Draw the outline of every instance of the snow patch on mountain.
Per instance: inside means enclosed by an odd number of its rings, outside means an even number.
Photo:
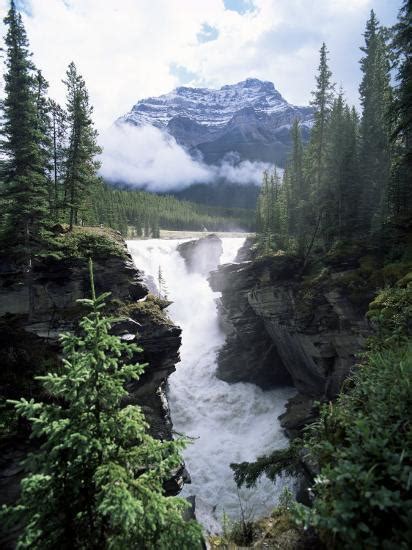
[[[262,115],[268,116],[291,110],[295,112],[297,116],[302,115],[302,110],[306,112],[307,108],[296,107],[288,103],[275,88],[272,82],[251,78],[232,85],[226,85],[219,89],[179,87],[167,94],[138,101],[129,113],[120,118],[118,122],[125,122],[138,125],[150,124],[164,129],[174,117],[186,117],[203,126],[221,128],[228,123],[237,112],[249,107],[253,108],[257,116]]]
[[[167,94],[138,101],[129,113],[118,119],[117,124],[126,124],[136,126],[154,126],[168,133],[194,157],[200,156],[208,164],[218,165],[228,153],[234,152],[238,154],[241,160],[260,161],[284,165],[291,146],[290,127],[295,119],[301,120],[303,139],[308,137],[313,120],[313,109],[309,107],[299,107],[289,104],[276,89],[272,82],[250,78],[236,84],[224,86],[218,89],[179,87]]]

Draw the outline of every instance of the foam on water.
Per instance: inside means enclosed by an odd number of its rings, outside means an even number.
[[[250,461],[274,449],[284,447],[287,442],[277,418],[284,411],[285,401],[295,393],[289,387],[265,392],[252,384],[241,383],[229,384],[215,377],[217,352],[224,342],[224,337],[218,323],[216,300],[219,294],[212,291],[205,276],[195,273],[188,273],[184,261],[175,247],[185,240],[152,240],[128,241],[128,246],[137,267],[156,279],[160,265],[166,284],[169,298],[174,302],[168,309],[169,315],[182,329],[181,361],[169,379],[168,395],[174,430],[194,438],[193,443],[184,451],[184,458],[193,483],[184,487],[183,495],[193,495],[215,508],[217,517],[221,517],[224,511],[231,517],[239,516],[239,497],[230,467],[231,462]],[[265,478],[252,490],[241,490],[241,498],[248,510],[252,510],[255,517],[263,514],[273,508],[285,482],[282,478],[275,485]],[[245,239],[233,238],[222,238],[223,248],[222,263],[232,262]]]

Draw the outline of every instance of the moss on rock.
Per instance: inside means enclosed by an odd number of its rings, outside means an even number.
[[[149,293],[146,298],[136,302],[125,304],[119,307],[117,314],[128,317],[140,322],[148,318],[158,324],[174,326],[172,321],[164,310],[170,303]]]
[[[121,234],[111,229],[103,227],[74,227],[72,231],[67,231],[59,225],[57,232],[53,233],[48,240],[46,252],[41,251],[36,255],[42,258],[53,258],[57,260],[70,258],[77,259],[86,259],[90,257],[93,259],[100,259],[112,256],[121,257],[126,257],[127,253]]]

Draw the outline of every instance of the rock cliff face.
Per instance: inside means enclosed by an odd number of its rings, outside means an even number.
[[[33,376],[49,370],[58,363],[60,351],[58,337],[61,332],[75,330],[79,318],[84,312],[84,308],[75,303],[77,299],[89,296],[89,278],[86,260],[78,259],[56,260],[52,259],[37,261],[29,278],[12,261],[2,258],[0,262],[0,360],[2,367],[0,378],[0,393],[3,398],[42,397],[40,386],[33,381]],[[134,265],[125,247],[122,254],[94,260],[95,285],[97,293],[108,291],[112,293],[107,301],[108,311],[123,319],[114,324],[113,331],[126,341],[137,342],[145,350],[134,360],[149,363],[144,374],[139,381],[130,383],[128,402],[142,407],[154,436],[164,439],[172,437],[167,403],[163,389],[166,379],[175,369],[175,365],[179,360],[179,349],[181,341],[181,330],[168,319],[163,310],[169,304],[150,295],[142,280],[142,274]],[[14,502],[18,494],[20,480],[23,472],[20,462],[30,448],[27,438],[28,426],[20,426],[16,432],[0,441],[0,504]],[[183,470],[176,473],[176,478],[169,483],[166,489],[171,494],[176,494],[182,482]],[[0,536],[0,545],[5,548],[12,547],[13,533],[9,532],[6,536]]]
[[[218,375],[228,381],[250,381],[265,386],[268,379],[273,383],[283,383],[287,380],[285,370],[299,393],[289,404],[287,412],[283,417],[283,425],[292,433],[313,415],[312,405],[314,400],[336,397],[343,381],[350,371],[369,331],[362,307],[352,303],[344,286],[336,284],[351,271],[326,268],[314,278],[308,280],[300,276],[301,267],[297,259],[289,256],[278,256],[224,266],[212,273],[209,280],[213,289],[222,292],[220,308],[227,335],[226,342],[219,355]]]

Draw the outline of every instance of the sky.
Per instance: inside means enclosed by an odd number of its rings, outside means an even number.
[[[321,43],[325,41],[330,51],[330,64],[337,86],[343,85],[349,103],[358,104],[359,61],[364,25],[371,9],[375,10],[382,24],[392,25],[395,21],[402,0],[19,0],[15,0],[23,16],[35,63],[50,83],[50,96],[64,104],[65,91],[62,82],[68,63],[73,60],[85,79],[95,111],[95,119],[98,130],[103,132],[119,116],[129,111],[139,99],[168,92],[179,85],[217,87],[253,77],[271,81],[290,103],[305,105],[310,101]],[[8,8],[8,0],[0,0],[0,13],[5,14]]]

